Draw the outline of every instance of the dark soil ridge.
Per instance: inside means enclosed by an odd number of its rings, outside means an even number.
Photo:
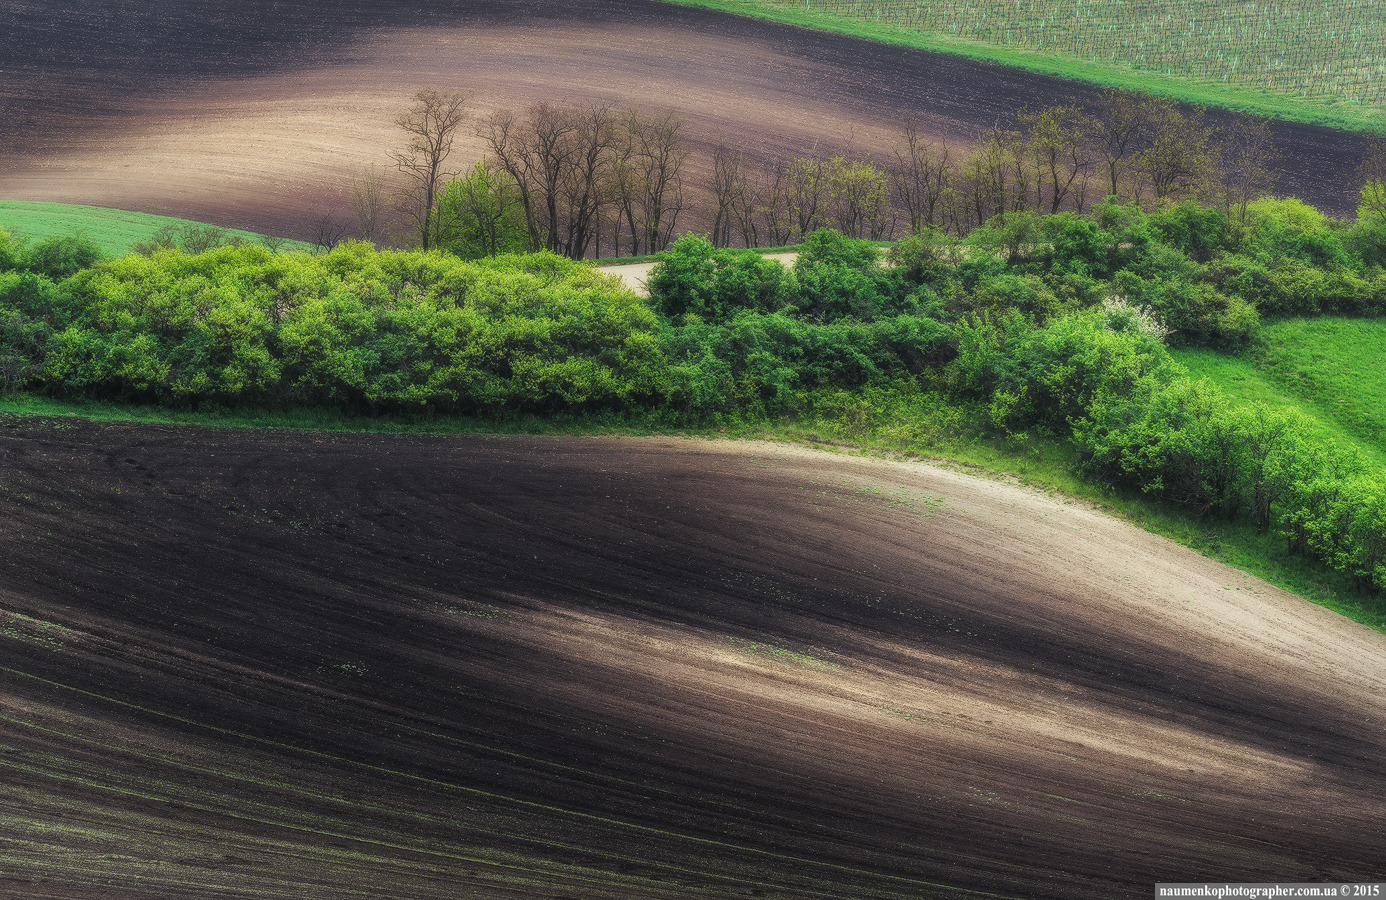
[[[951,56],[651,0],[537,0],[483,3],[478,0],[417,0],[387,6],[365,0],[330,4],[315,0],[248,0],[211,6],[193,0],[60,4],[20,1],[5,4],[6,29],[0,41],[0,191],[29,199],[83,199],[64,194],[62,156],[74,148],[97,154],[133,131],[167,129],[176,140],[187,121],[238,103],[217,94],[225,85],[273,74],[302,79],[298,90],[311,94],[337,82],[347,97],[389,86],[396,110],[419,84],[481,85],[476,104],[482,115],[499,106],[522,107],[540,93],[559,100],[628,99],[610,86],[659,76],[657,95],[634,99],[684,104],[726,94],[738,109],[690,108],[690,129],[705,150],[723,136],[747,141],[750,152],[771,160],[850,142],[855,150],[888,157],[901,119],[914,116],[933,137],[968,142],[990,127],[1013,125],[1015,111],[1075,100],[1092,103],[1097,87]],[[307,136],[281,159],[232,159],[195,174],[169,173],[187,186],[145,201],[149,211],[311,237],[307,223],[324,211],[324,197],[336,202],[357,159],[345,151],[329,154],[313,141],[340,142],[339,135]],[[1350,215],[1356,208],[1355,168],[1367,151],[1368,136],[1317,126],[1277,122],[1279,189],[1336,215]],[[447,44],[421,46],[417,60],[405,48],[391,49],[385,62],[372,54],[414,29],[455,30]],[[115,183],[82,183],[87,202],[119,201],[121,177],[158,178],[137,172],[137,160],[101,176]],[[581,45],[555,43],[549,56],[539,51],[543,35],[580,32],[587,36]],[[675,49],[711,41],[717,46],[694,59],[681,60]],[[515,52],[492,60],[485,52],[508,40],[518,41]],[[393,66],[373,82],[355,66]],[[485,72],[467,72],[469,60],[486,58]],[[1223,125],[1237,114],[1215,111],[1210,118]],[[374,107],[362,107],[357,116],[375,116]]]
[[[0,434],[0,893],[16,898],[665,898],[1146,897],[1154,881],[1369,881],[1381,879],[1386,650],[1376,633],[1090,510],[944,470],[760,445],[637,439],[391,437],[219,430],[9,418]]]

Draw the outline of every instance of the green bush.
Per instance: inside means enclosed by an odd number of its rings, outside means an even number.
[[[909,316],[878,319],[872,322],[846,321],[823,324],[781,313],[763,314],[746,311],[724,324],[696,323],[668,327],[661,338],[668,364],[665,386],[666,401],[673,410],[701,416],[732,412],[756,415],[779,415],[797,408],[804,392],[820,389],[854,389],[906,379],[944,363],[952,353],[952,330],[929,318]]]
[[[1246,219],[1237,252],[1273,266],[1296,260],[1318,267],[1350,267],[1354,262],[1343,241],[1347,233],[1339,229],[1321,212],[1294,198],[1272,198],[1266,197],[1249,204]]]
[[[704,237],[689,235],[677,241],[661,255],[647,282],[651,302],[657,311],[667,319],[678,320],[691,315],[708,322],[723,323],[744,311],[765,313],[774,312],[794,303],[798,294],[798,286],[792,274],[779,261],[767,260],[752,251],[714,248]]]
[[[1138,305],[1149,308],[1171,331],[1171,341],[1181,344],[1208,346],[1233,351],[1246,347],[1260,321],[1255,307],[1239,296],[1222,294],[1213,284],[1203,281],[1188,281],[1181,278],[1142,278],[1125,270],[1116,277],[1113,283],[1119,293]]]
[[[63,236],[55,235],[44,239],[33,246],[24,254],[24,267],[56,281],[64,279],[92,266],[103,258],[104,254],[99,245],[83,233]]]
[[[1102,279],[1111,278],[1114,250],[1112,237],[1092,220],[1069,212],[1046,217],[1041,224],[1041,230],[1050,248],[1047,261],[1051,270],[1058,273],[1073,273],[1081,276]]]
[[[1012,309],[1017,310],[1036,323],[1042,323],[1059,314],[1065,307],[1043,279],[1033,274],[1007,273],[982,277],[970,292],[964,295],[970,308],[969,312],[984,314],[1001,312]]]
[[[0,228],[0,273],[6,272],[22,267],[24,258],[24,247],[2,228]]]
[[[1242,502],[1242,471],[1247,461],[1239,433],[1239,421],[1231,404],[1208,382],[1179,378],[1165,385],[1150,379],[1131,392],[1104,392],[1073,431],[1087,471],[1114,482],[1124,482],[1203,515],[1215,509],[1230,517],[1236,513]]]
[[[1178,250],[1188,258],[1199,263],[1207,263],[1226,247],[1229,239],[1229,224],[1226,216],[1221,210],[1203,207],[1194,200],[1188,200],[1179,204],[1163,209],[1150,217],[1149,224],[1161,242]]]
[[[795,268],[823,265],[835,268],[851,269],[864,272],[876,267],[880,258],[880,250],[869,241],[850,238],[833,229],[818,229],[805,235],[799,247]]]
[[[437,253],[378,253],[367,245],[353,243],[321,257],[276,254],[257,246],[224,247],[195,257],[171,250],[115,261],[70,282],[72,320],[53,337],[44,365],[44,379],[67,392],[177,402],[325,403],[372,409],[551,410],[623,405],[636,398],[654,396],[662,364],[652,312],[634,296],[591,268],[554,257],[503,257],[482,266]]]
[[[1042,328],[1022,332],[1011,322],[999,331],[998,349],[1008,358],[996,368],[997,376],[991,393],[993,421],[1010,432],[1037,426],[1052,434],[1067,435],[1073,422],[1086,416],[1096,397],[1105,395],[1126,396],[1144,379],[1168,376],[1175,366],[1162,344],[1137,331],[1113,332],[1099,313],[1091,312],[1055,320]]]

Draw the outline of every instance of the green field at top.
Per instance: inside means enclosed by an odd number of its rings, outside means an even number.
[[[1326,317],[1286,320],[1265,325],[1258,332],[1263,346],[1244,355],[1230,356],[1206,349],[1174,350],[1174,356],[1196,376],[1209,378],[1233,400],[1296,408],[1309,419],[1320,436],[1360,447],[1375,463],[1386,467],[1386,384],[1380,374],[1386,371],[1386,320]]]
[[[711,8],[975,58],[1112,87],[1157,94],[1182,101],[1319,124],[1363,130],[1386,129],[1386,18],[1377,0],[1071,0],[671,0],[680,3]]]
[[[55,235],[83,233],[111,256],[125,255],[135,244],[147,241],[161,228],[205,224],[171,217],[72,204],[0,200],[0,228],[33,242]],[[225,229],[227,236],[235,236],[247,241],[261,241],[262,235],[243,230]],[[296,251],[312,250],[311,244],[295,241],[286,241],[281,249]]]

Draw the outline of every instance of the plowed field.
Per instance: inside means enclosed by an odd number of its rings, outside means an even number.
[[[0,440],[0,894],[17,898],[623,898],[1149,897],[1154,881],[1362,881],[1382,878],[1386,645],[1381,635],[1084,507],[948,471],[753,444],[624,439],[373,437],[6,420]]]
[[[69,201],[181,216],[311,239],[313,220],[344,208],[344,183],[357,167],[387,163],[386,151],[401,143],[391,121],[421,85],[475,90],[473,110],[480,119],[498,108],[522,109],[534,100],[638,102],[681,108],[700,150],[689,174],[690,184],[709,183],[707,148],[723,137],[768,160],[845,146],[886,157],[906,116],[917,118],[932,137],[966,142],[995,125],[1011,126],[1016,110],[1094,97],[1089,87],[989,65],[648,0],[500,0],[415,0],[387,4],[365,0],[241,0],[216,5],[194,0],[119,0],[59,4],[34,0],[0,0],[0,194],[9,199]],[[1335,213],[1355,210],[1352,171],[1364,154],[1362,137],[1315,127],[1280,124],[1280,189]],[[456,148],[452,165],[463,168],[481,154],[481,142],[470,134]]]

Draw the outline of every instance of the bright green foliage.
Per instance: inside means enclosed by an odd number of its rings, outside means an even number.
[[[80,232],[72,235],[48,237],[38,242],[24,254],[25,268],[54,280],[60,280],[92,266],[104,256],[100,247],[84,234]]]
[[[6,272],[21,267],[24,256],[22,245],[1,227],[0,230],[0,272]]]
[[[378,253],[366,245],[353,243],[322,257],[277,255],[257,246],[228,247],[192,257],[173,250],[115,261],[75,279],[61,328],[50,343],[42,377],[55,388],[95,395],[182,401],[325,403],[370,408],[487,410],[580,408],[621,403],[653,393],[660,360],[652,314],[638,300],[586,267],[545,257],[514,264],[475,265],[434,253]]]
[[[1221,251],[1226,249],[1229,236],[1229,224],[1226,214],[1214,208],[1206,208],[1191,199],[1161,211],[1150,217],[1150,225],[1164,244],[1176,249],[1196,263],[1208,263]]]
[[[1010,432],[1037,426],[1057,435],[1067,433],[1073,421],[1086,415],[1098,396],[1129,396],[1143,380],[1168,377],[1174,366],[1163,346],[1137,331],[1111,331],[1101,314],[1091,313],[1057,319],[1044,327],[1032,330],[1016,313],[995,326],[977,321],[959,332],[959,354],[950,372],[953,382],[975,396],[990,396],[993,421]]]
[[[1345,231],[1316,209],[1294,198],[1264,198],[1248,205],[1244,232],[1241,237],[1239,252],[1272,266],[1291,261],[1301,261],[1317,267],[1345,267],[1353,263],[1344,243]]]
[[[100,247],[105,255],[123,255],[139,244],[150,242],[162,229],[168,233],[182,232],[191,229],[212,229],[223,233],[227,239],[249,242],[272,240],[250,232],[227,229],[170,217],[72,204],[0,200],[0,225],[14,233],[20,232],[35,241],[52,236],[65,236],[80,232],[85,234]],[[271,241],[286,251],[307,251],[311,246],[297,241]]]
[[[723,323],[743,311],[774,312],[793,304],[798,293],[798,286],[793,275],[778,261],[764,259],[754,252],[717,248],[700,236],[688,235],[674,243],[660,258],[647,281],[651,302],[662,315],[671,320],[682,320],[689,315],[710,323]]]
[[[1380,453],[1386,453],[1386,378],[1386,319],[1357,319],[1324,317],[1309,319],[1290,319],[1263,326],[1259,333],[1264,345],[1255,355],[1258,371],[1292,396],[1306,402],[1323,419],[1337,423],[1348,434]]]
[[[48,278],[28,272],[0,271],[0,390],[8,394],[29,385],[40,372],[54,328],[45,316],[59,304],[59,290]]]
[[[806,321],[784,313],[760,314],[746,310],[723,324],[693,323],[667,329],[662,338],[669,366],[665,391],[672,409],[703,416],[728,414],[779,415],[797,410],[807,392],[819,389],[855,389],[898,382],[937,367],[951,356],[951,329],[931,319],[915,316],[884,318],[870,322],[844,321],[827,324]]]
[[[806,234],[798,248],[799,255],[795,265],[797,270],[808,266],[823,265],[866,271],[873,269],[880,259],[880,250],[868,241],[851,238],[831,229],[819,229]]]
[[[463,259],[473,259],[510,253],[522,253],[530,248],[530,237],[518,191],[510,175],[489,167],[483,156],[463,178],[451,180],[444,188],[438,203],[439,247]]]

